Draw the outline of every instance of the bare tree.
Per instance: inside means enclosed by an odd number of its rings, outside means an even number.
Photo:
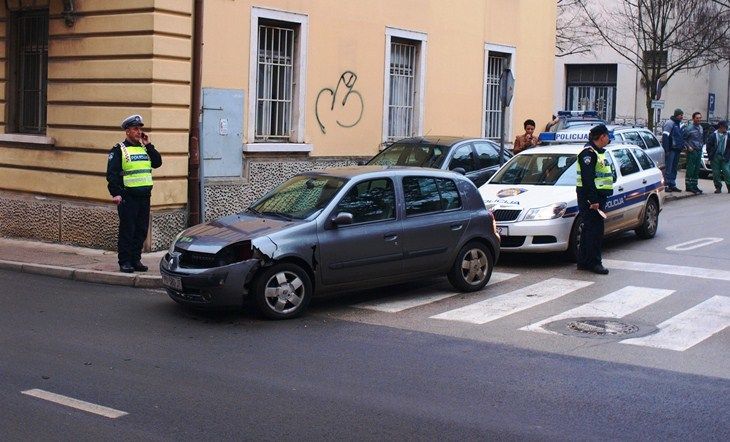
[[[730,0],[621,0],[617,2],[606,2],[586,0],[579,0],[578,5],[581,9],[592,30],[601,40],[638,69],[644,86],[649,127],[654,128],[654,110],[650,103],[677,72],[692,70],[727,60],[730,31]]]
[[[599,42],[596,33],[592,31],[590,24],[586,19],[580,4],[582,0],[557,0],[556,44],[556,57],[562,57],[574,54],[587,54],[591,52],[593,47]]]

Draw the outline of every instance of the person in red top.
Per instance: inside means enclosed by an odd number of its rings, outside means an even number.
[[[517,136],[514,142],[513,149],[514,155],[520,152],[535,146],[539,143],[538,137],[534,136],[534,133],[536,125],[533,119],[527,119],[523,124],[524,130],[525,128],[525,133]]]

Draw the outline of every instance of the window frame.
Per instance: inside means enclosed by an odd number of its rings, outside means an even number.
[[[365,183],[370,183],[381,180],[389,181],[393,195],[393,213],[392,217],[375,220],[356,222],[353,215],[353,222],[349,224],[338,225],[337,228],[345,228],[355,226],[360,226],[398,220],[398,191],[395,185],[395,180],[389,177],[372,177],[355,182],[345,191],[344,191],[339,199],[335,204],[333,209],[330,214],[330,218],[344,211],[339,209],[341,203],[349,194],[359,186]]]
[[[516,47],[497,44],[485,43],[484,48],[484,59],[482,83],[483,91],[483,95],[481,109],[481,131],[482,137],[487,138],[486,132],[487,87],[488,65],[490,52],[501,53],[509,55],[509,62],[507,68],[511,70],[515,80],[515,84],[518,85],[517,78],[518,76],[516,68]],[[505,123],[505,142],[514,139],[512,119],[514,106],[510,106],[505,109],[505,113],[502,117]],[[518,86],[515,86],[515,95],[516,95]],[[512,99],[514,104],[515,98]]]
[[[281,11],[253,6],[251,10],[249,60],[248,120],[246,142],[243,147],[243,152],[312,152],[312,145],[305,143],[306,103],[306,79],[309,18],[307,14]],[[295,43],[294,48],[293,73],[292,80],[293,85],[291,119],[291,132],[288,142],[269,142],[256,140],[256,113],[257,105],[259,26],[262,21],[275,21],[292,25],[295,30],[294,39]]]
[[[402,191],[403,201],[403,215],[405,219],[444,213],[462,210],[464,206],[462,195],[457,182],[451,178],[425,175],[407,175],[402,177],[400,183]],[[429,179],[434,181],[438,193],[440,206],[443,207],[444,199],[439,184],[439,180],[444,181],[450,181],[454,184],[459,202],[459,206],[455,208],[435,210],[421,213],[409,214],[408,211],[408,202],[405,190],[406,189],[405,180],[409,178],[418,179]]]
[[[6,34],[8,45],[7,63],[8,67],[7,79],[8,85],[6,102],[7,108],[5,133],[0,140],[12,142],[27,142],[33,144],[54,144],[56,141],[46,136],[48,125],[47,111],[48,107],[48,60],[50,41],[50,12],[48,8],[25,10],[17,12],[10,12]],[[36,114],[41,113],[38,126],[38,130],[26,131],[21,130],[21,115],[23,111],[22,102],[23,98],[20,89],[22,83],[21,76],[23,76],[21,56],[20,27],[20,20],[25,16],[34,16],[39,16],[44,21],[45,29],[45,63],[41,68],[43,72],[42,85],[41,83],[43,100],[40,106],[34,107]]]
[[[390,123],[389,111],[390,103],[390,79],[391,47],[392,39],[395,38],[405,40],[409,40],[416,44],[416,61],[415,72],[416,80],[414,85],[415,89],[415,101],[413,107],[413,136],[422,136],[424,128],[425,93],[426,63],[427,58],[428,38],[427,33],[396,28],[386,26],[385,31],[384,89],[383,96],[383,121],[381,139],[382,143],[387,143],[391,140],[388,132]]]
[[[614,171],[617,171],[621,177],[628,177],[637,173],[639,173],[643,170],[637,159],[633,155],[630,148],[621,148],[612,151],[613,162],[614,166]],[[632,161],[636,167],[636,171],[626,174],[623,172],[619,154],[621,152],[625,152],[626,156]],[[631,145],[635,148],[640,149],[640,146]]]

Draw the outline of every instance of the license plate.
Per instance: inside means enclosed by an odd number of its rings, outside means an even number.
[[[168,275],[163,273],[161,275],[162,277],[162,281],[164,285],[172,288],[179,291],[182,291],[182,285],[181,278],[179,277]]]
[[[496,229],[497,229],[497,233],[501,236],[509,236],[509,230],[508,226],[497,226]]]

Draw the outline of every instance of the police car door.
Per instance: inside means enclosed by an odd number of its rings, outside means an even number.
[[[646,196],[644,190],[646,178],[642,172],[636,160],[627,147],[611,150],[614,161],[614,167],[617,172],[617,179],[614,185],[614,194],[606,202],[607,216],[606,233],[629,228],[633,226],[640,215]]]

